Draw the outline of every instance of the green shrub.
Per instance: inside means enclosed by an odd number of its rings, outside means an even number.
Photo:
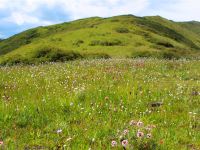
[[[165,42],[158,42],[157,45],[163,46],[167,48],[174,48],[174,47],[171,43]]]
[[[111,19],[110,22],[119,22],[121,20],[117,19]]]
[[[120,28],[116,28],[115,31],[119,33],[129,33],[129,29],[122,27],[118,27]]]
[[[79,47],[81,43],[82,44],[85,42],[82,40],[77,40],[73,42],[73,46],[74,45]]]
[[[150,57],[154,58],[158,58],[159,57],[159,53],[156,51],[135,51],[137,52],[133,52],[132,55],[133,58],[150,58]]]
[[[8,58],[2,61],[1,64],[1,65],[5,66],[3,65],[11,66],[21,64],[27,64],[31,63],[31,61],[27,59],[20,55],[15,55],[13,56]]]
[[[162,52],[162,58],[167,59],[177,59],[181,58],[180,55],[180,54],[173,52]]]
[[[115,40],[97,40],[91,41],[89,45],[92,46],[121,46],[125,44],[121,43],[123,42],[117,39],[113,39]]]
[[[45,48],[44,48],[40,50],[35,53],[34,58],[39,58],[46,57],[51,51],[51,49]]]
[[[61,42],[62,40],[62,38],[51,38],[50,40],[54,42]]]
[[[174,52],[170,51],[135,51],[137,52],[133,52],[132,55],[133,58],[152,58],[167,59],[177,59],[181,58],[179,53]]]
[[[82,58],[82,57],[79,53],[71,51],[65,51],[61,49],[52,47],[45,47],[43,48],[36,52],[36,53],[33,57],[33,58],[38,59],[43,62],[44,61],[52,62],[56,62],[61,61],[59,62],[69,61],[77,59]]]
[[[71,61],[82,58],[83,56],[80,54],[76,52],[70,51],[65,51],[61,49],[52,47],[44,47],[42,48],[36,52],[35,53],[31,58],[25,58],[20,55],[15,55],[11,57],[10,57],[5,60],[1,62],[1,65],[6,65],[10,66],[20,64],[35,64],[45,62],[60,62]]]
[[[94,59],[110,59],[111,57],[111,56],[105,53],[92,53],[94,54],[90,53],[92,54],[85,54],[84,56],[85,58]]]

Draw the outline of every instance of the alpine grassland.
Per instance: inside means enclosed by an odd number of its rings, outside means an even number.
[[[179,59],[133,58],[115,58],[111,59],[80,59],[73,61],[32,64],[4,65],[0,67],[0,149],[6,150],[37,149],[95,150],[120,149],[131,150],[135,149],[142,150],[196,150],[200,149],[200,61],[192,59]],[[46,52],[43,48],[43,52],[35,54],[38,58],[45,56],[45,59],[54,57],[46,56]],[[89,44],[96,45],[109,45],[110,43],[94,41]],[[116,31],[126,35],[129,30],[120,28]],[[77,53],[72,53],[71,58],[80,57]],[[115,45],[122,44],[115,40],[111,42]],[[68,60],[69,57],[62,58]],[[81,41],[75,42],[81,44]],[[172,47],[168,43],[167,46]]]
[[[162,59],[196,58],[200,56],[200,22],[175,22],[158,16],[146,17],[139,17],[131,15],[123,15],[107,18],[94,17],[48,26],[43,26],[28,30],[1,41],[0,42],[0,65],[13,65],[21,63],[28,64],[35,64],[43,62],[49,62],[66,61],[84,58],[88,59],[89,58],[128,57],[150,57]]]

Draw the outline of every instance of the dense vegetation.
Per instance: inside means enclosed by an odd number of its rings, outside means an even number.
[[[65,63],[55,63],[25,66],[0,67],[0,141],[3,141],[3,145],[4,149],[83,149],[122,149],[123,145],[128,149],[153,150],[153,149],[164,150],[172,150],[179,149],[183,150],[194,149],[200,149],[200,135],[199,131],[200,127],[200,62],[196,60],[167,60],[145,59],[109,59],[105,60],[76,61]],[[44,50],[36,55],[39,59],[47,58],[54,53]],[[72,57],[79,57],[74,52]]]
[[[40,52],[40,50],[44,47],[51,49],[59,49],[59,54],[65,54],[61,57],[54,61],[61,61],[70,59],[71,61],[71,52],[75,53],[83,58],[88,55],[106,55],[110,57],[133,57],[138,56],[142,57],[151,56],[159,58],[163,58],[165,54],[170,55],[170,58],[191,57],[200,57],[200,22],[174,22],[158,16],[150,17],[138,17],[131,15],[125,15],[123,16],[119,16],[108,18],[101,18],[97,17],[84,19],[79,20],[45,27],[40,27],[28,30],[0,42],[0,64],[11,64],[14,62],[34,63],[40,61],[50,61],[52,60],[49,55],[47,59],[35,58],[35,54]],[[70,55],[67,59],[66,57],[66,53]],[[81,57],[74,57],[78,59]]]

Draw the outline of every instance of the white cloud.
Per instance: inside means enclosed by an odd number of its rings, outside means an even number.
[[[109,16],[127,14],[138,14],[148,6],[149,2],[149,0],[136,0],[132,1],[128,0],[101,0],[103,1],[95,0],[67,0],[69,1],[62,0],[62,6],[67,13],[71,14],[71,18],[73,19],[84,18],[84,17],[97,16],[105,17]]]
[[[179,0],[177,3],[177,5],[173,5],[171,9],[172,10],[170,14],[171,14],[171,18],[175,17],[174,18],[174,19],[179,20],[200,20],[200,1],[198,0]],[[174,15],[171,13],[174,12]]]
[[[35,25],[47,25],[53,23],[50,19],[44,20],[46,19],[40,17],[43,15],[44,16],[52,15],[43,13],[43,8],[51,8],[53,12],[53,10],[60,10],[66,13],[66,17],[64,18],[69,18],[70,20],[94,16],[106,17],[110,16],[126,14],[143,15],[143,14],[148,15],[160,15],[167,18],[175,20],[200,20],[200,10],[199,8],[200,4],[200,0],[140,0],[0,0],[0,11],[6,12],[7,16],[3,18],[0,18],[0,21],[5,20],[3,21],[11,22],[17,25],[33,24]],[[155,2],[154,3],[153,10],[151,3]],[[62,21],[68,21],[66,20],[59,20]]]
[[[5,11],[7,15],[6,17],[0,19],[1,22],[7,22],[14,23],[18,25],[30,24],[37,25],[48,25],[53,23],[53,22],[46,20],[40,19],[40,16],[38,15],[43,13],[41,7],[43,5],[47,7],[51,7],[54,6],[56,1],[54,0],[0,0],[0,11]],[[47,13],[46,15],[48,15]]]
[[[14,12],[8,17],[3,19],[4,22],[9,22],[14,23],[18,25],[28,24],[39,25],[48,25],[52,24],[52,22],[43,20],[40,20],[39,18],[29,15],[26,14],[22,12]]]
[[[3,9],[6,5],[5,4],[6,0],[0,0],[0,9]]]
[[[50,22],[43,20],[40,19],[40,15],[38,14],[44,13],[41,11],[43,11],[41,6],[54,9],[60,9],[64,12],[65,12],[67,17],[71,19],[75,19],[93,16],[99,16],[104,17],[123,14],[137,14],[146,8],[148,5],[149,0],[94,0],[42,0],[0,0],[0,10],[7,11],[5,12],[10,15],[3,19],[14,23],[18,25],[22,25],[28,23],[32,23],[36,24],[40,22],[41,25],[45,25],[49,23],[51,23]],[[47,14],[45,15],[49,15],[51,14]]]
[[[167,18],[170,19],[178,21],[186,21],[195,20],[200,21],[200,0],[170,0],[169,2],[164,5],[163,4],[160,8],[158,4],[158,9],[153,9],[149,8],[152,10],[147,11],[147,14],[155,15],[159,15]]]

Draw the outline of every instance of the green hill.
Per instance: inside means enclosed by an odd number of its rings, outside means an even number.
[[[152,57],[169,58],[188,57],[192,56],[199,57],[200,47],[200,22],[176,22],[168,20],[159,16],[145,17],[138,17],[131,15],[124,15],[122,16],[118,16],[107,18],[96,17],[78,20],[50,26],[34,28],[13,36],[0,42],[0,64],[10,63],[31,62],[54,61],[62,61],[75,59],[85,57],[147,57],[151,56]]]

